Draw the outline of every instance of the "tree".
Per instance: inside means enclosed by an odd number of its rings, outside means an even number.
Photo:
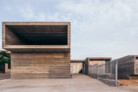
[[[6,51],[1,51],[0,54],[0,71],[4,72],[5,70],[5,63],[8,63],[8,67],[9,69],[11,64],[10,60],[11,62],[10,58],[10,54],[5,52]]]

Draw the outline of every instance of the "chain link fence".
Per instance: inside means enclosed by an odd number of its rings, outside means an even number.
[[[97,65],[99,64],[92,65],[91,64],[88,68],[89,73],[88,71],[89,76],[90,76],[99,80],[105,83],[110,85],[117,86],[119,82],[118,81],[118,62],[116,61],[113,61],[109,62],[104,63],[106,64]]]

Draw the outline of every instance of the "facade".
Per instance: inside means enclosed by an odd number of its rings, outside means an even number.
[[[5,49],[11,51],[11,78],[14,79],[34,79],[49,78],[53,78],[70,77],[70,51],[70,22],[3,22],[2,29],[2,41],[3,49]]]
[[[89,57],[85,59],[85,74],[88,74],[89,72],[89,66],[94,66],[92,65],[98,64],[99,65],[104,64],[112,59],[109,57]]]
[[[127,79],[131,76],[138,76],[138,55],[130,55],[114,60],[114,62],[118,61],[118,78],[123,78],[123,79],[127,78]]]
[[[71,73],[74,74],[84,73],[85,61],[86,60],[71,60]]]

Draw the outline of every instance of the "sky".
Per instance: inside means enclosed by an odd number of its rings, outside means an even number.
[[[6,22],[4,21],[11,22],[45,22],[71,22],[71,59],[84,59],[87,57],[111,57],[114,59],[122,57],[128,55],[138,55],[138,0],[0,0],[0,31],[1,29],[0,36],[0,49],[2,49],[2,22]]]

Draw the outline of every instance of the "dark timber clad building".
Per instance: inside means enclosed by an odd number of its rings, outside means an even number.
[[[128,79],[132,77],[138,77],[138,55],[127,55],[129,56],[125,56],[118,59],[114,60],[114,62],[118,62],[118,78],[123,79]]]

